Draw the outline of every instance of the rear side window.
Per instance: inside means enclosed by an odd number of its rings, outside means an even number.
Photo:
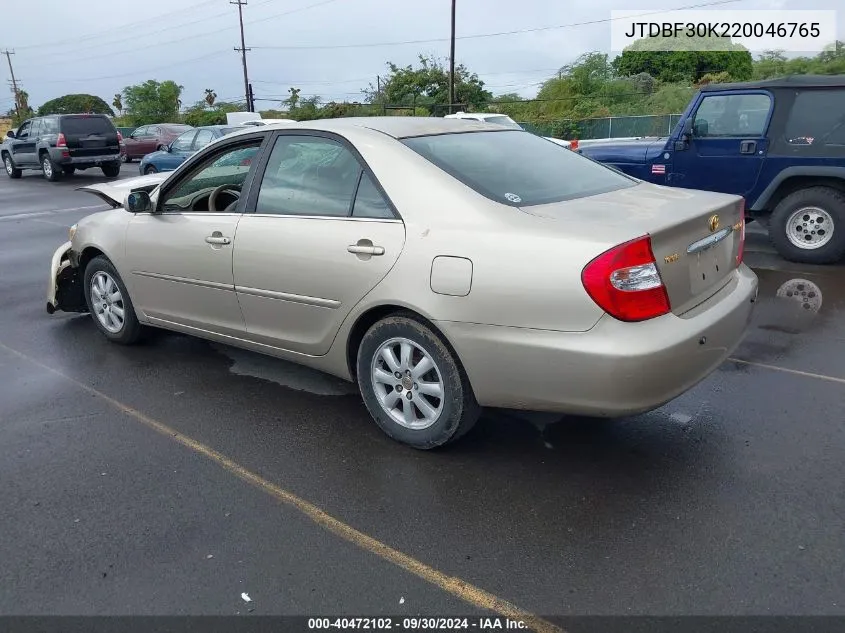
[[[445,134],[404,139],[404,144],[477,192],[497,202],[513,206],[531,206],[590,196],[633,186],[636,181],[586,158],[570,150],[527,132],[506,130],[499,131]]]
[[[796,95],[786,123],[781,143],[794,153],[813,153],[845,155],[845,89],[828,89],[824,90],[811,90],[800,92]]]
[[[61,128],[64,133],[70,135],[109,134],[115,134],[116,131],[112,123],[104,117],[90,116],[88,117],[66,117],[61,119]]]

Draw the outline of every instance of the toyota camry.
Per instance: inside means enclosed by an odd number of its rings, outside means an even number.
[[[652,410],[685,392],[719,366],[742,339],[757,295],[757,278],[743,262],[745,227],[742,197],[658,186],[631,178],[527,132],[489,124],[439,118],[375,117],[312,121],[295,126],[271,125],[248,129],[220,138],[192,156],[172,173],[83,187],[114,207],[81,219],[52,258],[46,310],[90,313],[97,328],[114,343],[134,344],[150,326],[174,330],[300,363],[358,383],[364,403],[379,427],[392,438],[417,448],[434,448],[461,437],[476,421],[483,406],[614,418]]]

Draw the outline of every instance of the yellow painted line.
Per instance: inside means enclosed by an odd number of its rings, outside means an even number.
[[[728,361],[740,364],[762,368],[770,370],[793,374],[840,384],[845,384],[845,379],[827,375],[787,368],[773,365],[734,358],[728,358]]]
[[[397,550],[335,518],[311,503],[265,479],[208,446],[185,435],[102,392],[32,358],[0,342],[0,348],[75,385],[85,391],[103,400],[115,408],[151,429],[208,458],[230,473],[262,490],[279,501],[295,508],[316,524],[345,540],[413,574],[423,580],[473,606],[491,611],[503,617],[524,622],[526,627],[539,633],[564,633],[561,628],[513,604],[459,578],[447,575],[406,554]]]

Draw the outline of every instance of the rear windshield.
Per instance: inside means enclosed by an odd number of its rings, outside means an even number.
[[[636,181],[620,173],[607,168],[572,151],[528,132],[509,131],[457,133],[403,139],[404,144],[477,192],[495,201],[514,206],[531,206],[590,196],[633,186]]]
[[[61,126],[62,130],[65,134],[72,135],[104,134],[115,134],[115,129],[112,123],[106,117],[92,116],[81,116],[79,117],[63,117],[61,120]]]

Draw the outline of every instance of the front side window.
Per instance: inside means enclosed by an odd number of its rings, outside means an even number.
[[[255,213],[290,215],[348,217],[362,168],[351,152],[338,142],[324,137],[280,136],[276,141],[260,186]]]
[[[494,201],[517,207],[544,204],[585,197],[634,186],[637,181],[592,161],[568,149],[525,131],[504,130],[500,131],[452,133],[403,139],[404,144],[446,172],[477,192]]]
[[[760,136],[764,134],[772,98],[763,94],[737,94],[735,95],[720,95],[706,96],[702,101],[695,115],[693,126],[693,135],[698,138]]]
[[[147,135],[148,126],[142,126],[133,131],[132,136],[135,137],[143,137]]]
[[[190,151],[196,131],[195,130],[191,130],[184,133],[179,136],[171,143],[171,151]]]
[[[210,211],[214,212],[231,211],[239,198],[243,184],[247,177],[255,156],[259,152],[262,140],[254,139],[211,154],[207,159],[199,163],[177,186],[166,193],[162,201],[162,211],[171,212],[200,211]]]
[[[31,126],[31,122],[27,121],[20,126],[16,135],[16,138],[21,139],[28,138],[30,133]]]

